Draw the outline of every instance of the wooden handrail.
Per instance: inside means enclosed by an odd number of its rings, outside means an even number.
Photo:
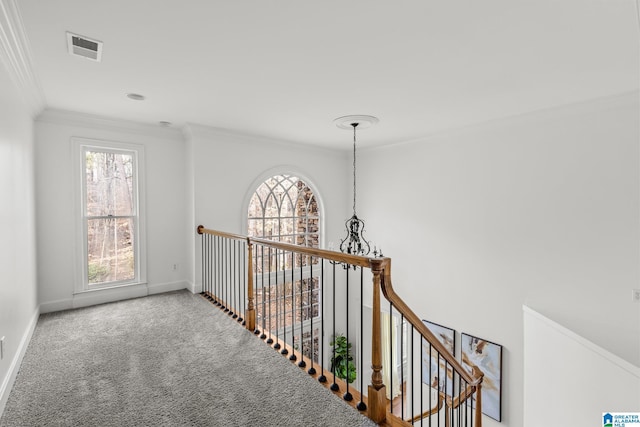
[[[354,255],[328,250],[297,245],[260,238],[249,237],[231,233],[222,232],[215,230],[207,229],[201,225],[197,227],[198,234],[208,234],[238,240],[243,240],[251,243],[257,243],[265,246],[309,255],[323,258],[331,261],[359,266],[367,268],[371,268],[371,261],[378,258],[370,258],[362,256]]]
[[[249,237],[231,233],[208,229],[201,225],[197,226],[197,234],[208,234],[238,240],[248,241]]]
[[[391,258],[370,258],[333,251],[250,237],[208,229],[201,225],[197,229],[198,234],[207,234],[237,240],[246,241],[248,246],[249,272],[253,270],[251,262],[253,245],[258,244],[268,247],[326,259],[332,262],[369,268],[373,275],[372,342],[371,366],[372,370],[371,384],[368,389],[368,416],[375,422],[386,422],[386,392],[382,377],[380,314],[380,290],[392,305],[439,354],[467,384],[455,398],[441,396],[446,406],[456,409],[476,392],[475,422],[473,427],[482,427],[481,398],[482,383],[484,374],[474,365],[470,374],[455,358],[400,297],[396,294],[391,282]],[[255,326],[255,311],[252,274],[249,274],[248,285],[249,289],[248,298],[247,329],[253,330]],[[442,408],[442,400],[438,406]]]
[[[394,291],[391,281],[391,264],[390,259],[382,259],[378,262],[385,262],[384,273],[381,283],[381,288],[384,295],[392,304],[404,317],[431,345],[451,366],[470,386],[475,387],[479,385],[483,379],[483,374],[477,370],[472,376],[461,364],[444,346],[433,334],[421,320]]]
[[[445,395],[447,407],[457,409],[460,405],[464,403],[472,396],[475,391],[475,387],[473,386],[467,385],[462,392],[461,390],[458,395],[453,399],[449,396]],[[442,396],[445,394],[441,392]]]

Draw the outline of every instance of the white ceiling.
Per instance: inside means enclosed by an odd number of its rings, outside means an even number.
[[[333,119],[348,114],[377,115],[381,123],[358,134],[359,145],[380,145],[415,139],[453,128],[566,104],[638,90],[640,34],[636,0],[315,0],[169,1],[147,0],[17,0],[47,107],[149,123],[169,121],[178,127],[193,123],[269,138],[349,149],[351,138],[333,124]],[[67,54],[66,31],[102,41],[105,47],[100,64]],[[134,92],[148,97],[142,102],[129,100],[124,94]]]

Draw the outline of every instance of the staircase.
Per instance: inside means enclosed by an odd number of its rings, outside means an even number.
[[[202,295],[255,335],[298,366],[379,425],[400,426],[413,425],[482,427],[482,372],[468,360],[464,367],[394,291],[391,282],[391,258],[370,258],[222,232],[199,226],[196,230],[201,237],[201,273]]]

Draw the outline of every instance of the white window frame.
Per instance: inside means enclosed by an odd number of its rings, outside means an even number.
[[[265,171],[255,178],[247,190],[242,205],[242,214],[240,218],[241,223],[239,224],[244,235],[248,235],[248,209],[253,195],[260,185],[270,178],[276,175],[286,175],[295,176],[302,180],[313,192],[318,207],[319,225],[320,231],[318,237],[319,238],[318,245],[319,248],[324,248],[325,222],[324,201],[318,189],[315,185],[313,179],[296,167],[292,166],[279,166]]]
[[[71,139],[75,170],[73,175],[76,211],[75,220],[77,234],[75,280],[74,293],[81,293],[114,288],[128,286],[143,285],[147,284],[146,247],[146,229],[144,196],[145,192],[145,166],[144,146],[137,144],[74,137]],[[127,280],[117,281],[95,284],[88,284],[88,250],[87,246],[88,238],[87,232],[86,199],[86,187],[85,164],[87,151],[99,151],[129,154],[133,156],[134,166],[134,186],[133,209],[135,235],[133,245],[135,264],[134,278]]]
[[[271,168],[264,172],[255,179],[246,193],[242,206],[242,229],[244,234],[248,236],[248,225],[249,217],[248,213],[251,200],[257,189],[268,179],[276,175],[287,176],[293,176],[303,181],[313,193],[317,205],[319,222],[318,223],[319,230],[318,237],[318,248],[324,247],[324,204],[321,195],[314,183],[306,174],[302,173],[296,168],[288,166]],[[291,279],[292,275],[291,269],[268,272],[254,274],[254,284],[258,284],[262,280],[268,281],[269,275],[273,283],[283,283]],[[293,276],[293,281],[310,278],[310,265],[303,266],[302,273],[299,267],[294,267]],[[324,301],[319,298],[318,305],[318,316],[313,318],[315,322],[321,322],[324,305]],[[313,265],[314,277],[319,280],[320,270],[323,266],[319,266]],[[281,327],[278,333],[282,333],[286,329],[288,333],[300,324]],[[303,322],[305,326],[309,325],[312,319],[308,319]],[[326,337],[320,337],[321,343]],[[275,243],[280,239],[274,239]]]

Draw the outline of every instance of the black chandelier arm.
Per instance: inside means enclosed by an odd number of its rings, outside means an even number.
[[[352,217],[345,222],[347,233],[346,237],[342,239],[339,248],[341,252],[356,255],[365,256],[370,253],[370,243],[364,238],[364,234],[365,223],[354,214]]]

